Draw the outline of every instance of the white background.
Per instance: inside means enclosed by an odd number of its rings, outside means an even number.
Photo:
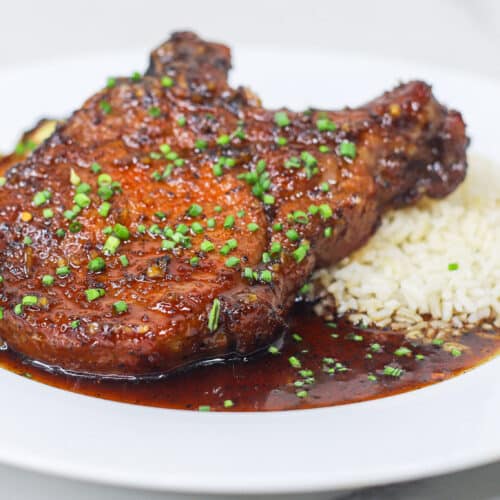
[[[238,43],[337,50],[383,55],[451,67],[500,78],[500,0],[420,0],[378,1],[370,0],[314,1],[270,0],[230,1],[104,0],[64,1],[48,0],[0,1],[0,74],[5,67],[99,51],[156,46],[173,30],[192,29],[206,37],[232,44]],[[343,495],[344,499],[398,498],[423,499],[487,499],[500,498],[500,464],[432,480]],[[160,499],[161,495],[118,490],[51,478],[0,466],[0,498],[21,500],[112,499]]]

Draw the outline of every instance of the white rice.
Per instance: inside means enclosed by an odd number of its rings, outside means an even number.
[[[364,247],[332,268],[317,273],[317,280],[334,297],[337,314],[348,315],[352,322],[382,326],[403,327],[418,337],[423,329],[440,330],[446,325],[456,329],[489,321],[500,327],[500,167],[482,160],[473,159],[466,180],[454,194],[441,201],[422,200],[418,205],[386,214],[378,231]],[[324,309],[320,303],[318,310]]]

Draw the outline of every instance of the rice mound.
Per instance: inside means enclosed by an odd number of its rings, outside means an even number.
[[[466,180],[457,191],[447,198],[439,201],[424,199],[415,206],[386,213],[380,228],[365,246],[330,269],[322,270],[316,274],[315,281],[334,297],[337,314],[346,315],[353,323],[405,329],[410,332],[410,337],[421,338],[424,331],[448,328],[455,331],[479,324],[500,326],[500,167],[483,160],[474,159],[471,163]],[[329,296],[317,305],[317,312],[322,314]]]

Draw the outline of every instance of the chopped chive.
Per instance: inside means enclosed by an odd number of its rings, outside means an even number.
[[[112,88],[116,86],[116,78],[112,77],[108,77],[107,79],[106,86],[108,88]]]
[[[97,182],[99,186],[107,185],[112,183],[112,179],[110,175],[105,173],[103,173],[98,176]]]
[[[208,328],[210,332],[213,332],[217,330],[219,322],[220,312],[220,300],[217,298],[215,298],[212,305],[208,318]]]
[[[120,314],[124,313],[128,311],[128,304],[124,301],[118,301],[113,304],[113,307],[116,313]]]
[[[356,157],[356,146],[353,142],[345,141],[340,144],[339,149],[340,155],[346,157],[353,159]]]
[[[104,114],[110,114],[112,110],[112,107],[108,101],[102,100],[101,102],[100,100],[99,106],[101,110]]]
[[[114,225],[113,229],[114,233],[120,240],[124,241],[130,238],[130,232],[127,227],[121,224],[118,223]]]
[[[85,295],[88,302],[91,302],[105,295],[105,290],[101,288],[90,288],[85,290]]]
[[[177,123],[180,127],[184,127],[186,124],[186,117],[184,115],[180,115],[177,119]]]
[[[129,265],[129,261],[126,255],[121,255],[119,258],[119,260],[123,267],[127,267]]]
[[[271,354],[275,355],[279,354],[280,351],[279,350],[276,346],[271,346],[268,348],[268,352]]]
[[[119,238],[115,236],[111,235],[106,239],[106,241],[104,244],[103,249],[104,253],[110,255],[114,254],[120,245],[121,242]]]
[[[231,268],[236,266],[240,263],[240,259],[234,256],[230,256],[225,262],[226,267],[227,267]]]
[[[105,201],[100,205],[100,206],[98,209],[98,214],[103,217],[107,217],[111,208],[111,204],[109,202]]]
[[[203,412],[210,412],[211,410],[211,409],[210,405],[201,405],[198,407],[198,411]]]
[[[206,252],[210,252],[214,250],[215,248],[214,244],[211,242],[207,240],[205,240],[201,242],[200,247],[201,251]]]
[[[456,348],[452,348],[450,351],[450,354],[454,357],[458,357],[462,355],[462,351],[460,349]]]
[[[86,194],[82,193],[77,193],[74,197],[73,201],[81,208],[85,208],[89,206],[91,204],[91,200]]]
[[[223,404],[224,408],[230,408],[234,406],[234,402],[232,400],[228,399],[229,400],[225,400]]]
[[[188,215],[192,217],[196,217],[202,214],[203,213],[203,209],[200,205],[195,203],[190,206],[188,210]]]
[[[69,267],[67,266],[61,266],[56,268],[56,275],[59,276],[63,277],[69,275],[70,273],[71,272]]]
[[[399,357],[404,356],[410,356],[412,353],[412,351],[408,348],[404,346],[401,346],[394,351],[394,354]]]
[[[161,115],[161,111],[159,107],[155,106],[148,108],[148,113],[151,117],[156,118],[160,117]]]
[[[249,267],[245,267],[243,271],[243,277],[249,280],[253,279],[253,272],[251,268]]]
[[[106,266],[105,260],[101,257],[97,257],[89,261],[88,266],[88,270],[92,272],[98,272],[103,270]]]
[[[212,168],[212,169],[214,176],[218,177],[222,176],[224,172],[223,169],[222,165],[219,163],[215,163]]]
[[[158,182],[162,180],[162,174],[158,171],[154,171],[153,173],[152,171],[151,177],[153,180]]]
[[[96,162],[92,163],[91,167],[90,167],[93,173],[97,173],[101,172],[102,168],[101,165]]]
[[[200,234],[204,232],[204,229],[201,223],[197,222],[193,222],[191,225],[191,229],[193,233],[198,234]]]
[[[395,377],[399,377],[403,374],[403,370],[400,368],[394,367],[390,365],[385,365],[387,366],[384,366],[383,374],[387,376]]]
[[[220,136],[219,136],[216,141],[218,145],[224,145],[222,146],[229,144],[230,140],[230,139],[229,135],[225,134]]]
[[[259,225],[253,222],[252,222],[248,224],[247,227],[250,232],[254,232],[258,230],[259,229]]]
[[[358,342],[364,341],[363,340],[363,336],[353,332],[346,335],[346,339],[351,340]]]
[[[455,271],[459,269],[459,264],[457,263],[449,263],[448,266],[448,270],[451,271]]]
[[[270,253],[272,254],[276,254],[282,251],[282,246],[280,242],[275,241],[271,243],[270,249]]]
[[[43,217],[47,219],[53,218],[54,216],[54,211],[52,209],[48,208],[47,208],[43,210]]]
[[[174,241],[168,240],[162,240],[161,245],[161,249],[164,250],[172,250],[174,249],[176,244]]]
[[[271,283],[273,279],[271,271],[266,269],[267,270],[262,270],[260,274],[260,280],[266,283]]]
[[[297,210],[293,212],[292,217],[294,221],[294,222],[302,224],[307,224],[309,220],[307,215],[304,211],[298,210]]]
[[[233,215],[228,215],[225,219],[223,226],[225,229],[229,229],[233,228],[235,221],[235,219]]]
[[[298,157],[292,156],[294,157],[291,157],[284,162],[284,167],[288,169],[293,168],[300,168],[301,165],[300,160]]]
[[[238,247],[238,243],[236,239],[232,238],[233,239],[229,239],[226,243],[231,250],[233,250],[237,248]]]
[[[176,232],[181,233],[179,234],[185,235],[188,233],[189,229],[189,228],[186,224],[182,223],[180,224],[178,224],[176,228]]]
[[[299,359],[294,356],[290,356],[288,359],[289,363],[293,368],[299,369],[303,366],[302,365]]]
[[[273,205],[275,202],[275,197],[269,194],[265,194],[262,196],[262,200],[264,204],[269,205]]]
[[[101,199],[105,200],[109,200],[113,195],[114,194],[113,189],[109,186],[111,185],[103,185],[98,188],[98,195]]]
[[[173,86],[174,85],[174,81],[171,77],[167,76],[163,76],[161,80],[161,85],[166,88],[169,88]]]
[[[206,148],[208,144],[207,141],[206,141],[202,139],[197,139],[195,142],[195,148],[199,150],[202,150]]]
[[[285,234],[290,241],[296,241],[299,239],[299,235],[297,231],[294,229],[288,229]]]
[[[284,127],[289,125],[290,123],[289,117],[285,111],[280,111],[275,113],[274,118],[274,122],[280,127]]]
[[[335,131],[337,127],[335,123],[329,119],[327,118],[321,118],[316,121],[316,125],[317,129],[321,132],[328,131]]]
[[[38,301],[38,297],[33,295],[26,295],[25,297],[24,295],[21,302],[23,306],[33,306],[37,305]]]
[[[162,143],[159,147],[160,152],[165,155],[169,153],[171,150],[171,146],[165,143],[163,145]]]
[[[44,204],[49,201],[51,197],[51,193],[49,191],[45,190],[43,191],[37,192],[34,196],[32,202],[35,207],[38,207]]]
[[[328,219],[332,217],[333,216],[333,212],[330,206],[326,204],[321,204],[318,208],[319,213],[322,219]]]

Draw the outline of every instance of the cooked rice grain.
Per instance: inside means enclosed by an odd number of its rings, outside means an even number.
[[[334,296],[338,314],[347,314],[354,323],[374,324],[378,326],[403,325],[416,337],[421,329],[430,326],[424,318],[432,317],[431,327],[437,331],[449,328],[458,329],[488,321],[497,325],[500,319],[500,167],[476,158],[471,164],[466,181],[454,194],[443,200],[437,201],[425,199],[413,207],[392,211],[385,215],[381,226],[375,235],[363,248],[330,269],[319,271],[315,277],[327,291]]]

